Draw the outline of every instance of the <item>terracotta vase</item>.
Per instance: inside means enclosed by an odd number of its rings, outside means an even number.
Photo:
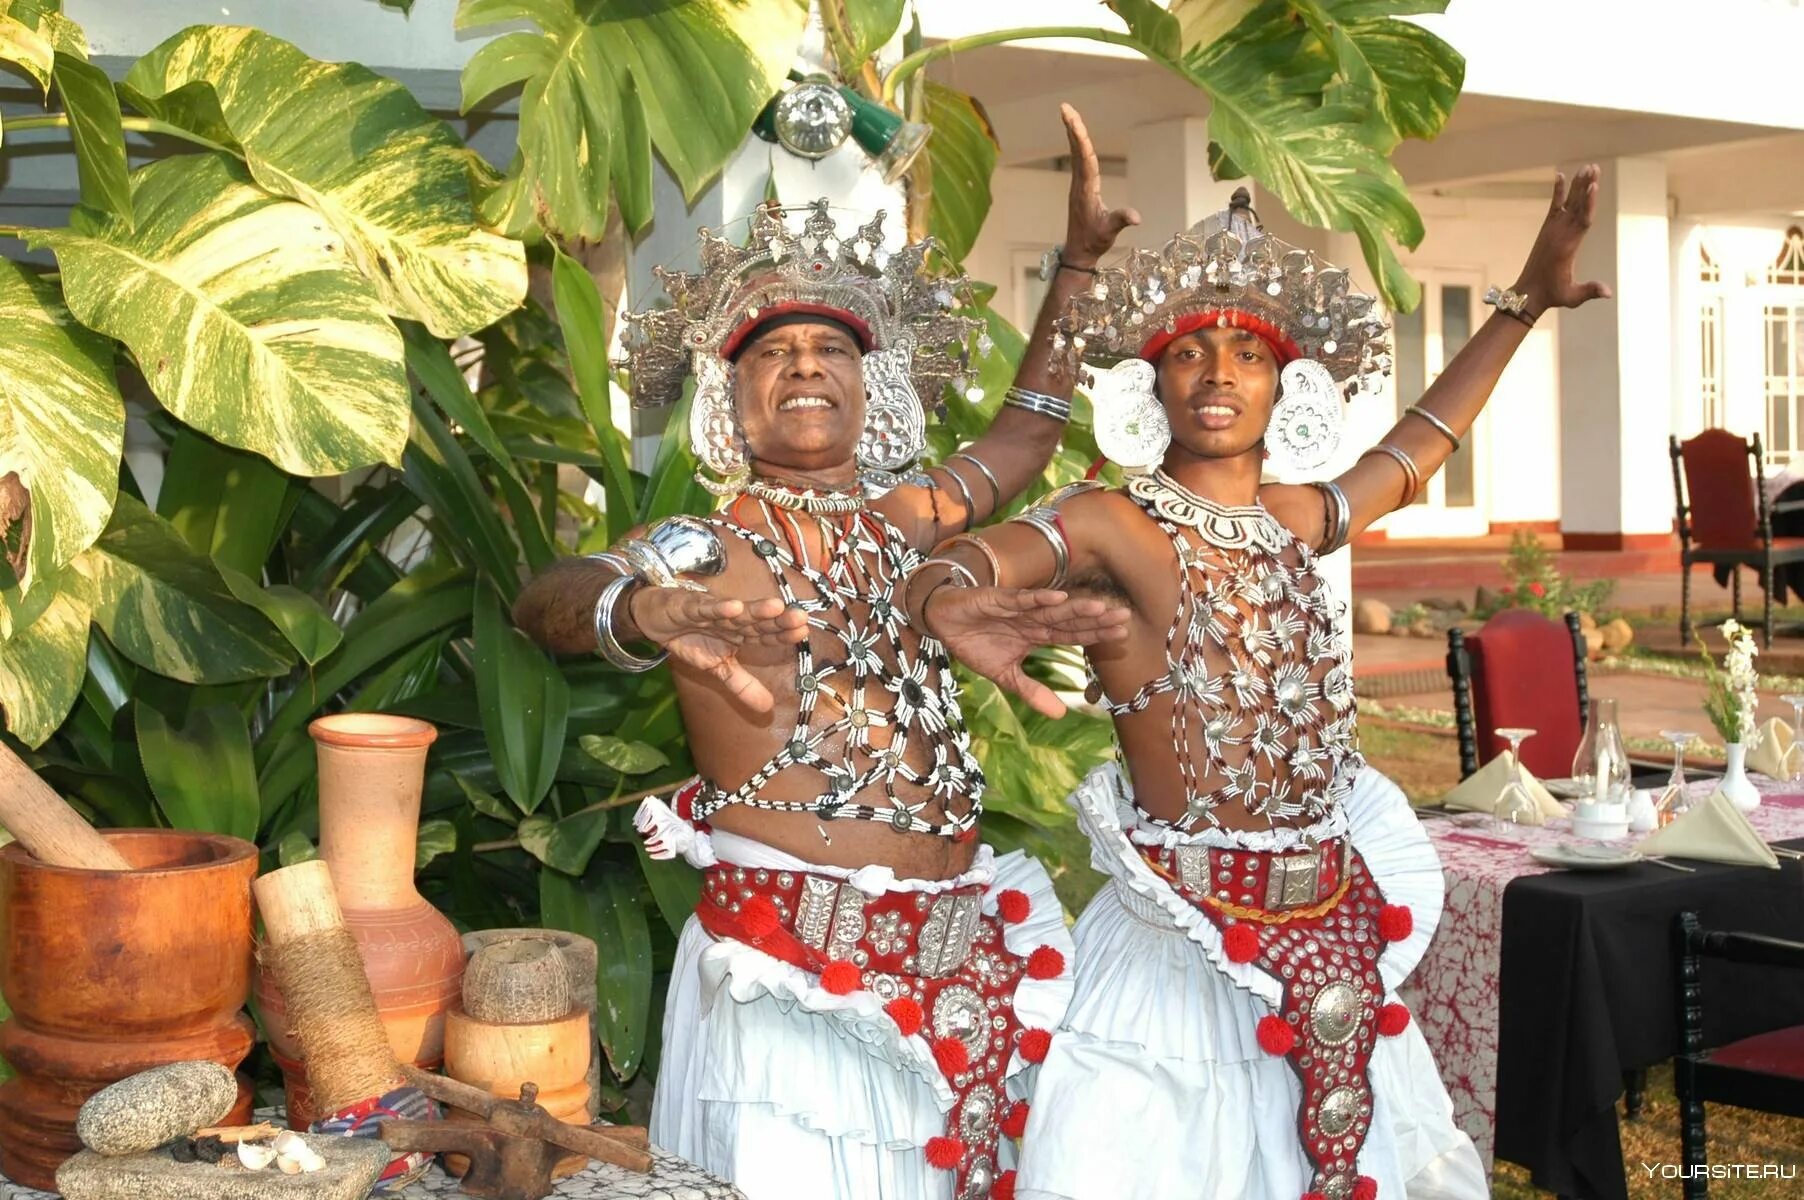
[[[316,743],[319,768],[320,856],[328,863],[346,925],[357,942],[378,1009],[398,1060],[433,1069],[443,1060],[446,1012],[458,1001],[465,958],[460,937],[452,923],[422,898],[414,886],[414,863],[426,755],[437,729],[424,721],[389,715],[348,713],[318,718],[308,729]],[[281,996],[267,975],[258,975],[256,1001],[273,1054],[284,1075],[289,1124],[298,1130],[324,1114],[313,1112],[300,1047],[288,1031]]]
[[[0,984],[13,1015],[0,1028],[0,1052],[18,1075],[0,1088],[0,1173],[31,1188],[53,1189],[56,1166],[81,1147],[73,1125],[80,1105],[99,1088],[147,1068],[176,1061],[210,1059],[235,1070],[254,1044],[254,1027],[242,1011],[249,991],[252,965],[251,881],[257,870],[257,847],[230,836],[164,830],[112,830],[104,836],[135,867],[126,873],[46,866],[14,844],[0,850]],[[252,1095],[241,1080],[239,1100],[227,1122],[249,1120]]]

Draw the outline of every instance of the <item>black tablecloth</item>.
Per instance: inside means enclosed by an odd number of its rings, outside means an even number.
[[[1496,1157],[1528,1167],[1537,1186],[1587,1200],[1627,1200],[1616,1108],[1624,1071],[1656,1066],[1679,1052],[1671,930],[1677,912],[1698,910],[1705,927],[1804,938],[1804,864],[1783,858],[1781,870],[1701,864],[1689,875],[1646,864],[1612,872],[1560,872],[1520,877],[1506,887],[1503,899],[1496,1121]],[[1795,973],[1711,961],[1703,978],[1706,1033],[1710,1046],[1797,1023],[1804,1017],[1804,978]]]

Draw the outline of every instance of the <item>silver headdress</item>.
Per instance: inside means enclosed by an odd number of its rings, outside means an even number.
[[[623,336],[635,407],[662,406],[680,399],[686,373],[697,379],[690,430],[697,454],[711,471],[729,478],[743,474],[747,459],[732,396],[732,370],[722,353],[756,323],[791,311],[842,317],[865,341],[866,422],[858,453],[860,464],[881,479],[910,467],[925,446],[925,405],[939,409],[943,389],[969,371],[970,347],[983,322],[956,311],[972,302],[969,282],[938,255],[931,239],[892,251],[883,246],[883,212],[843,240],[824,198],[803,209],[762,208],[749,219],[749,238],[743,247],[707,229],[701,231],[700,269],[693,273],[657,268],[656,275],[669,295],[665,305],[626,315]],[[797,231],[786,217],[806,213]]]
[[[1353,291],[1347,273],[1267,233],[1259,225],[1245,189],[1236,190],[1229,209],[1172,238],[1160,251],[1133,250],[1121,267],[1099,270],[1091,287],[1072,298],[1057,323],[1052,348],[1068,370],[1080,360],[1111,369],[1093,373],[1092,396],[1098,407],[1098,437],[1113,433],[1103,408],[1114,406],[1126,435],[1114,439],[1144,461],[1121,461],[1130,468],[1151,466],[1163,455],[1169,431],[1159,432],[1164,417],[1151,393],[1153,371],[1147,366],[1171,340],[1207,325],[1246,327],[1272,345],[1282,365],[1282,395],[1268,439],[1290,464],[1307,469],[1327,459],[1338,440],[1340,399],[1375,390],[1391,365],[1385,322],[1375,311],[1374,297]]]

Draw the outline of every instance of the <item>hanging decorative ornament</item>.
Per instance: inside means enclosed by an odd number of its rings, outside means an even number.
[[[789,152],[803,158],[817,161],[838,149],[852,133],[853,119],[852,108],[834,85],[823,77],[810,77],[792,87],[775,102],[773,125],[778,142]]]
[[[1285,365],[1280,377],[1280,396],[1265,437],[1272,467],[1282,474],[1312,471],[1325,464],[1338,448],[1343,424],[1344,407],[1339,388],[1328,369],[1316,360],[1300,359]]]
[[[1156,372],[1152,364],[1140,359],[1127,359],[1101,372],[1093,372],[1088,390],[1094,413],[1094,433],[1099,449],[1109,459],[1131,473],[1148,471],[1160,465],[1172,439],[1169,421],[1155,393]]]

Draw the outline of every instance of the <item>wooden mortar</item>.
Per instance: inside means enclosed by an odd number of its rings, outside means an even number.
[[[532,1082],[539,1088],[537,1103],[556,1119],[586,1126],[589,1122],[591,1037],[588,1011],[579,1008],[556,1020],[530,1024],[485,1022],[455,1008],[448,1014],[445,1053],[446,1075],[500,1097],[517,1101],[522,1083]],[[561,1177],[582,1170],[588,1160],[569,1155],[554,1168],[553,1176]],[[460,1176],[468,1167],[467,1159],[447,1154],[446,1167]],[[448,1108],[446,1120],[476,1121],[476,1117]]]

